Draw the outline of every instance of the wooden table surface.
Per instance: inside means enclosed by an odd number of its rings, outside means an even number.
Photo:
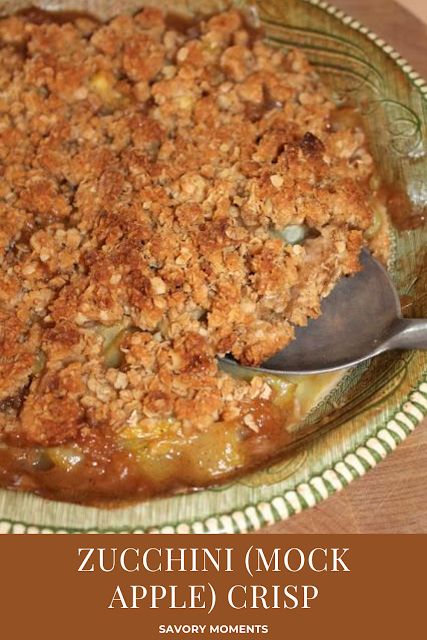
[[[286,521],[263,529],[263,533],[427,533],[427,419],[384,461],[362,478],[352,483],[349,487],[313,508],[292,517]],[[399,4],[389,0],[329,0],[334,4],[365,24],[397,49],[423,77],[427,79],[427,26],[402,7],[407,0],[399,0]],[[420,0],[420,6],[427,4],[427,0]]]

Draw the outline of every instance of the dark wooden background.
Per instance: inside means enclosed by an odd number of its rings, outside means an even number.
[[[365,476],[351,484],[348,488],[317,506],[276,525],[263,529],[263,533],[427,533],[427,419],[388,458]],[[401,53],[420,74],[427,79],[427,27],[402,7],[404,0],[398,4],[391,0],[331,0],[331,2],[369,27]]]

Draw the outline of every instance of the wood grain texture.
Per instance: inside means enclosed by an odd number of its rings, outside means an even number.
[[[427,424],[427,420],[384,461],[362,478],[352,483],[347,489],[315,507],[295,516],[284,522],[261,530],[264,534],[277,533],[427,533]],[[369,27],[401,53],[423,77],[427,79],[427,27],[412,14],[391,0],[331,0],[331,2]],[[406,0],[399,0],[403,6]]]
[[[427,26],[419,20],[409,11],[403,7],[405,0],[400,0],[400,5],[391,0],[331,0],[331,4],[343,9],[350,15],[359,20],[389,43],[406,58],[419,73],[425,78],[427,74]]]
[[[412,12],[416,16],[427,24],[427,4],[425,0],[398,0],[399,3]]]

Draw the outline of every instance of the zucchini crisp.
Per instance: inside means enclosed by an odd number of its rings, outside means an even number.
[[[367,242],[379,256],[387,254],[387,221],[381,187],[357,112],[348,106],[338,106],[301,51],[274,48],[235,10],[190,23],[148,7],[135,15],[119,15],[106,24],[83,14],[65,16],[33,10],[0,19],[0,485],[67,501],[106,505],[213,484],[258,466],[279,452],[291,438],[289,427],[302,419],[331,381],[331,377],[288,378],[253,374],[243,365],[258,365],[293,339],[294,328],[321,314],[321,302],[340,278],[358,272],[360,248]],[[241,375],[231,376],[217,359],[229,353],[242,365]]]

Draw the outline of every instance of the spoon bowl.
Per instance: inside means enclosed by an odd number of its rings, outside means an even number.
[[[295,339],[282,350],[267,360],[259,367],[252,367],[257,371],[268,373],[304,374],[327,372],[351,367],[383,352],[394,349],[427,349],[427,319],[413,320],[402,318],[402,314],[399,297],[387,272],[368,250],[363,249],[360,258],[362,269],[354,276],[341,278],[329,296],[322,301],[322,313],[318,319],[310,320],[306,327],[298,327],[295,332]],[[226,357],[227,363],[239,366],[233,359]]]

